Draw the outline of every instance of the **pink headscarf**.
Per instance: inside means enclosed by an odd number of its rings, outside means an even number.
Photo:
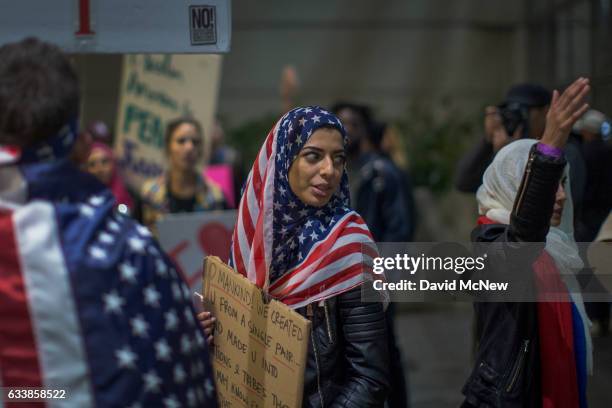
[[[90,156],[96,149],[101,151],[112,160],[112,175],[108,187],[112,192],[118,204],[125,204],[129,209],[133,209],[133,201],[126,188],[117,170],[117,164],[112,149],[105,144],[98,142],[93,142],[90,152]]]

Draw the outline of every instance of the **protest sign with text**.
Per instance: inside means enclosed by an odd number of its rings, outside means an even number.
[[[199,120],[206,135],[211,128],[216,107],[221,65],[221,56],[217,55],[129,55],[124,57],[123,75],[121,85],[116,129],[115,148],[124,176],[131,187],[137,190],[145,179],[159,176],[165,169],[165,153],[164,132],[168,121],[184,116],[189,116]]]
[[[203,281],[203,290],[205,306],[217,318],[214,337],[213,360],[219,403],[220,407],[244,407],[255,408],[259,407],[300,408],[302,400],[304,376],[311,322],[277,300],[265,301],[263,292],[246,278],[239,274],[215,257],[207,257],[205,261]]]

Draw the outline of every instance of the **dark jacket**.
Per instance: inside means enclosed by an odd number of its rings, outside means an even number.
[[[367,153],[360,158],[359,171],[351,176],[351,184],[356,187],[351,192],[352,206],[365,220],[376,242],[407,242],[412,240],[415,228],[415,216],[414,203],[411,184],[407,175],[402,173],[400,169],[388,158],[377,153]],[[357,177],[353,183],[352,177]]]
[[[574,233],[577,241],[589,242],[594,240],[601,226],[612,209],[612,146],[600,139],[592,142],[584,142],[582,147],[584,158],[586,164],[587,178],[584,200],[582,208],[583,231],[578,230]]]
[[[462,192],[469,193],[475,193],[478,188],[482,183],[483,175],[486,169],[492,161],[494,156],[493,146],[482,137],[471,149],[464,153],[460,160],[457,163],[455,171],[455,178],[454,180],[455,188]]]
[[[353,407],[357,408],[382,407],[388,392],[388,366],[387,335],[382,303],[361,303],[361,288],[357,288],[324,301],[323,306],[311,305],[297,310],[312,321],[312,328],[305,374],[303,407]]]
[[[474,368],[463,389],[465,399],[463,407],[541,407],[538,323],[537,316],[537,302],[475,302],[478,349]],[[532,292],[535,297],[535,286],[532,265],[543,249],[552,214],[556,192],[565,164],[565,159],[554,159],[539,153],[534,144],[511,214],[510,225],[492,224],[480,226],[473,231],[472,240],[477,243],[500,243],[487,249],[488,265],[484,270],[488,277],[498,274],[510,279],[520,275],[521,290]],[[519,245],[523,242],[532,243],[538,242],[542,245]],[[471,280],[486,277],[472,275]],[[528,271],[521,274],[517,271]]]

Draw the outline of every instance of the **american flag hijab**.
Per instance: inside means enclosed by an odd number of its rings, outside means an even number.
[[[316,302],[327,299],[358,286],[365,281],[364,262],[378,255],[371,234],[362,218],[350,209],[347,174],[343,172],[339,189],[324,207],[314,207],[303,203],[291,190],[288,178],[289,169],[299,152],[316,130],[324,127],[336,129],[340,132],[346,146],[346,133],[339,119],[319,106],[295,108],[282,117],[269,133],[258,155],[247,180],[239,206],[238,219],[234,230],[229,264],[274,298],[295,309]]]

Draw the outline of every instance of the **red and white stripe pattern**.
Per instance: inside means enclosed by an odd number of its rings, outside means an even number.
[[[0,165],[11,164],[16,163],[20,159],[21,155],[21,149],[16,146],[0,146]]]
[[[72,406],[94,406],[92,388],[87,373],[88,367],[82,337],[78,335],[80,329],[68,271],[63,256],[53,208],[50,204],[39,202],[16,208],[0,207],[0,298],[2,306],[0,310],[0,381],[3,387],[38,387],[66,390]],[[49,402],[45,406],[65,405],[66,399]]]
[[[369,272],[365,265],[371,265],[371,260],[378,255],[370,232],[362,218],[356,213],[351,211],[346,214],[332,229],[326,237],[314,245],[303,261],[290,270],[270,285],[269,292],[273,297],[294,308],[298,308],[308,304],[329,298],[358,286],[364,282],[364,273]]]
[[[281,121],[279,121],[269,133],[263,146],[260,150],[246,182],[242,197],[240,202],[237,221],[233,234],[232,247],[232,257],[235,269],[261,288],[268,289],[268,274],[271,258],[272,227],[275,161],[270,159],[276,152],[276,134]]]

